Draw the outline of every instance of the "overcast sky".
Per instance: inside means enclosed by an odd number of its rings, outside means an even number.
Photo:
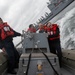
[[[34,23],[37,21],[38,21],[38,20],[40,17],[45,15],[45,12],[50,12],[50,11],[47,7],[47,2],[49,2],[49,0],[0,0],[0,16],[4,21],[8,22],[9,25],[15,30],[21,33],[23,29],[24,31],[28,26],[29,24]],[[63,32],[63,28],[62,27],[65,22],[66,20],[67,22],[67,19],[71,17],[75,12],[75,8],[73,9],[69,12],[64,15],[64,19],[63,17],[60,21],[57,22],[61,25],[61,29]],[[21,41],[16,39],[18,38],[15,38],[14,43],[15,44],[16,44]]]
[[[15,30],[21,33],[22,33],[22,30],[28,29],[26,28],[30,25],[28,24],[35,23],[36,23],[36,20],[37,22],[40,17],[45,15],[45,12],[50,12],[50,11],[47,7],[47,2],[49,2],[49,0],[0,0],[0,17],[5,21],[3,22],[8,22],[9,25]],[[15,40],[16,42],[16,43],[20,41],[21,40]],[[14,38],[16,39],[18,38]]]
[[[20,32],[24,29],[27,28],[30,23],[36,23],[34,22],[38,21],[39,18],[44,15],[46,11],[49,12],[49,9],[47,7],[47,2],[49,2],[49,0],[0,0],[0,16],[3,20],[8,22],[9,25],[16,30]]]

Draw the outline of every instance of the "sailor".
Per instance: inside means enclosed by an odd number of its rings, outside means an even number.
[[[33,24],[30,24],[28,29],[27,32],[34,33],[36,33],[36,30]]]
[[[51,24],[51,22],[48,22],[47,25],[48,40],[50,49],[51,54],[52,53],[57,54],[57,55],[59,59],[59,63],[61,68],[61,63],[62,55],[60,41],[60,33],[59,28],[57,24]]]
[[[45,31],[45,25],[44,25],[41,23],[39,23],[39,33],[44,33]]]
[[[4,49],[3,48],[6,50],[8,57],[8,71],[7,69],[8,73],[15,74],[16,74],[15,70],[14,69],[18,67],[19,60],[19,56],[20,57],[18,52],[14,46],[13,41],[13,37],[20,36],[21,36],[21,34],[13,30],[7,23],[3,22],[3,21],[0,17],[0,43],[2,44],[0,48]]]

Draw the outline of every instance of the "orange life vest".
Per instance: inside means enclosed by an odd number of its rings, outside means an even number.
[[[58,36],[53,38],[49,38],[50,40],[54,40],[60,38],[60,35],[58,35]]]
[[[47,28],[47,33],[48,31],[50,36],[53,35],[58,34],[56,32],[58,27],[57,24],[53,24],[51,28],[49,28],[51,27]],[[60,38],[60,35],[58,35],[58,36],[50,38],[48,39],[52,40]]]
[[[47,27],[44,29],[48,32],[50,32],[50,27]]]
[[[1,35],[0,33],[1,40],[3,40],[7,37],[9,36],[13,36],[14,34],[13,30],[11,29],[9,25],[6,24],[8,23],[2,23],[4,24],[0,25]]]
[[[57,24],[53,24],[51,30],[52,32],[53,30],[53,34],[56,34],[57,26],[58,28]]]
[[[58,27],[57,24],[53,24],[52,27],[51,31],[52,30],[53,31],[53,35],[58,33],[56,33]],[[50,40],[54,40],[60,38],[60,35],[57,36],[52,38],[50,38]]]

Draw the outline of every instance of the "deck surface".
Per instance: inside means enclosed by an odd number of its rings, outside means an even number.
[[[72,74],[67,70],[65,68],[61,68],[61,75],[74,75]],[[14,75],[12,74],[5,74],[8,75]],[[13,74],[16,75],[18,74]]]

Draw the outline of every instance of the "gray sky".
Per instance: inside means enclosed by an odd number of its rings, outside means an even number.
[[[36,23],[34,22],[38,21],[39,18],[44,15],[46,11],[49,12],[49,9],[47,7],[47,3],[46,2],[50,1],[48,0],[0,0],[0,18],[1,16],[3,20],[8,22],[9,25],[16,30],[20,32],[24,29],[27,28],[30,23]]]
[[[47,7],[47,2],[49,2],[49,0],[0,0],[0,16],[6,23],[7,21],[9,25],[15,30],[21,33],[23,32],[21,31],[27,29],[28,25],[32,23],[36,23],[36,20],[37,22],[39,18],[45,14],[45,12],[50,12],[50,11]],[[21,41],[16,39],[18,38],[16,38],[14,39],[15,43],[15,44]]]
[[[8,22],[9,25],[15,30],[21,33],[23,29],[24,31],[28,26],[29,24],[34,23],[37,21],[38,21],[38,20],[40,17],[45,15],[45,12],[50,12],[50,11],[47,7],[47,2],[49,2],[49,0],[0,0],[0,16],[4,21]],[[65,16],[60,20],[57,22],[57,23],[61,25],[60,28],[61,26],[62,35],[64,38],[63,34],[64,36],[63,30],[64,32],[63,26],[66,21],[75,13],[75,8],[73,9],[69,12],[63,15]],[[16,44],[21,41],[19,40],[22,38],[15,38],[14,40],[14,44]],[[64,46],[65,44],[63,38],[61,39],[63,40],[62,43]]]

